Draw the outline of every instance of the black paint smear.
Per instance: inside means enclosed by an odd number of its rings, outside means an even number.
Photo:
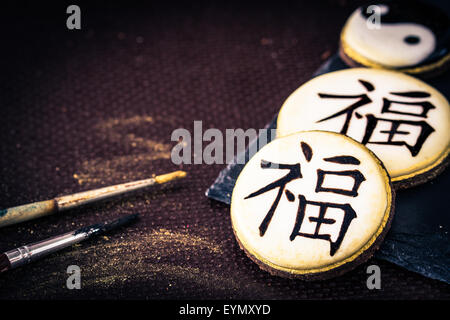
[[[301,142],[301,145],[302,151],[305,157],[308,162],[312,159],[313,153],[313,152],[310,146],[304,142]]]
[[[342,164],[359,165],[360,163],[360,161],[356,158],[352,156],[335,156],[337,157],[325,158],[324,161]]]

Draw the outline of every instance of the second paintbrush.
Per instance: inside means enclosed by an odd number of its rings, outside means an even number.
[[[52,199],[0,210],[0,227],[6,226],[37,218],[77,207],[90,203],[95,202],[148,187],[157,184],[162,184],[177,179],[186,177],[186,172],[182,171],[176,171],[170,173],[157,176],[153,178],[130,182],[106,187],[59,197]]]
[[[86,227],[37,242],[26,245],[0,254],[0,273],[13,269],[41,258],[42,257],[60,250],[90,238],[90,237],[104,233],[122,226],[138,218],[139,214],[133,214],[131,215],[125,216],[110,222],[99,223]]]

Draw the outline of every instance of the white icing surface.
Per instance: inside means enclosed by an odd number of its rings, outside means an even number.
[[[435,50],[436,40],[434,34],[428,27],[414,23],[383,24],[383,14],[380,18],[381,24],[379,29],[368,27],[366,19],[361,13],[361,7],[350,16],[344,29],[343,40],[347,45],[363,57],[382,65],[389,67],[406,67],[416,65],[420,63],[428,57]],[[420,38],[420,42],[416,44],[408,44],[403,39],[411,34]]]
[[[322,98],[317,94],[322,93],[341,95],[355,95],[366,94],[373,101],[356,109],[351,119],[348,130],[347,135],[362,143],[367,126],[367,115],[372,114],[377,118],[408,121],[424,121],[434,129],[425,141],[417,155],[413,156],[408,148],[404,145],[399,146],[368,143],[365,145],[374,152],[383,162],[394,181],[400,180],[421,170],[428,170],[432,164],[446,153],[450,140],[450,109],[448,101],[438,91],[421,81],[410,76],[397,72],[376,69],[354,68],[326,74],[315,78],[304,84],[291,95],[285,102],[278,115],[277,132],[277,137],[284,136],[298,131],[319,130],[341,132],[346,118],[345,114],[321,122],[317,122],[334,114],[357,102],[360,98]],[[427,101],[436,107],[428,111],[427,118],[386,112],[382,113],[383,98],[396,101],[413,103]],[[402,123],[397,130],[408,134],[395,134],[391,141],[402,141],[412,146],[415,145],[422,130],[420,126]],[[392,126],[392,122],[384,121],[378,121],[374,129],[370,141],[388,141],[388,135],[385,131],[389,131]],[[389,110],[419,114],[423,111],[422,106],[392,103]],[[427,98],[416,98],[396,96],[390,92],[405,92],[408,91],[427,91],[431,96]],[[368,81],[374,86],[374,90],[369,93],[358,80]],[[360,119],[356,117],[356,113],[360,115]]]
[[[367,149],[345,137],[327,132],[303,132],[274,140],[264,147],[249,161],[240,174],[233,191],[231,207],[232,224],[238,238],[248,251],[260,259],[280,267],[298,270],[321,268],[341,261],[351,256],[365,245],[377,231],[382,222],[387,206],[390,190],[385,181],[387,176]],[[290,237],[294,227],[299,207],[299,195],[303,195],[307,201],[325,202],[351,205],[357,216],[352,220],[340,246],[333,256],[330,255],[330,242],[323,239],[313,239],[299,235],[291,242]],[[286,164],[300,163],[302,178],[293,180],[285,186],[295,197],[295,202],[290,202],[284,192],[264,235],[260,236],[259,227],[276,197],[279,190],[278,187],[254,197],[245,199],[250,194],[285,176],[290,171],[286,169],[262,169],[260,165],[263,160]],[[329,192],[315,192],[318,177],[317,169],[332,171],[358,170],[364,175],[365,179],[358,188],[356,197]],[[344,210],[328,207],[324,218],[336,220],[333,224],[321,224],[320,234],[329,234],[332,241],[336,241],[344,216]],[[309,203],[305,208],[305,216],[299,232],[313,234],[317,223],[309,220],[310,217],[318,217],[320,207]],[[341,164],[324,161],[323,159],[343,155],[351,155],[360,160],[360,164]],[[306,160],[300,147],[301,141],[306,143],[314,150],[310,163]],[[340,185],[340,180],[337,176],[327,182],[329,187],[346,189],[349,185]]]

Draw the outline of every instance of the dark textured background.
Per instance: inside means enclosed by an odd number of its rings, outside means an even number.
[[[128,3],[94,4],[79,2],[82,12],[82,31],[68,31],[65,26],[67,3],[53,4],[34,3],[6,4],[1,13],[2,37],[0,88],[1,125],[0,129],[1,151],[0,205],[7,207],[112,184],[143,178],[177,169],[170,161],[171,132],[180,126],[192,130],[194,120],[203,120],[203,128],[261,128],[272,118],[288,95],[311,76],[321,63],[337,50],[340,28],[359,3],[351,1],[273,2],[196,2]],[[0,229],[0,251],[129,213],[141,212],[142,219],[126,229],[83,243],[28,266],[0,275],[0,298],[28,299],[71,298],[141,298],[334,299],[375,298],[398,299],[450,299],[449,286],[405,270],[389,263],[373,259],[341,277],[329,281],[305,282],[272,277],[252,263],[239,248],[232,234],[228,207],[205,197],[204,193],[224,165],[184,165],[189,176],[183,181],[116,200],[15,226]],[[371,264],[380,265],[382,273],[382,289],[370,291],[366,286],[366,267]],[[81,266],[82,290],[66,290],[66,267],[73,264]]]

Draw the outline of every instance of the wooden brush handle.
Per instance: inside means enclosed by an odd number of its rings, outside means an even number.
[[[56,212],[57,208],[55,200],[47,200],[45,201],[37,202],[0,210],[0,227],[2,227],[14,224],[33,219],[51,214]]]

